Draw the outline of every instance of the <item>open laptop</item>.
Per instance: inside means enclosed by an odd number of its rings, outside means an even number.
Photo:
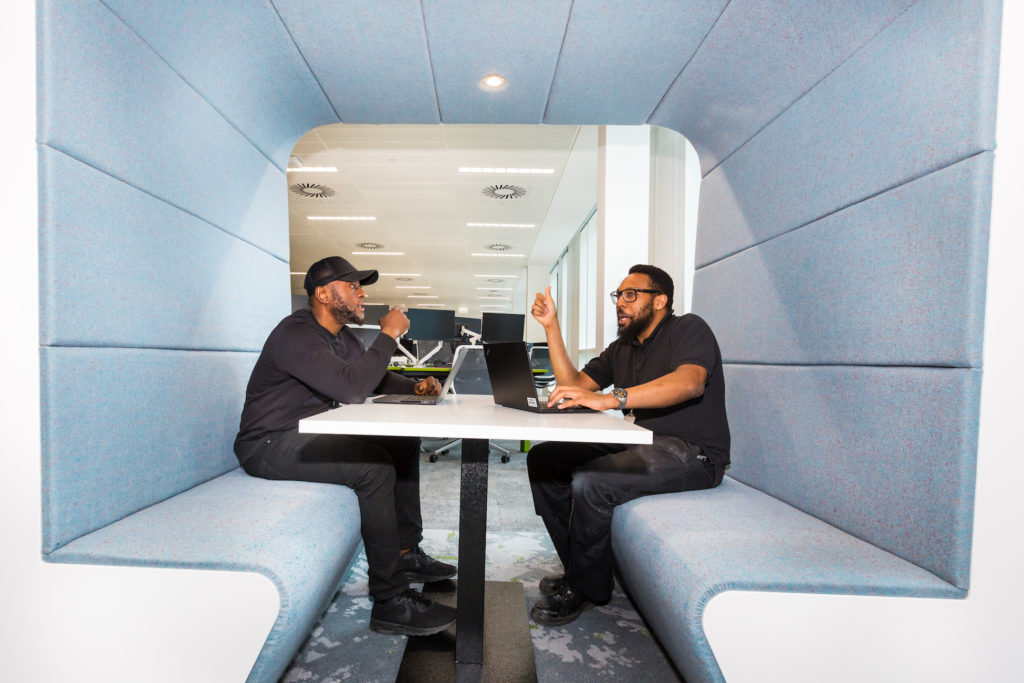
[[[546,399],[539,399],[537,393],[525,341],[505,342],[484,343],[484,354],[495,403],[502,406],[539,413],[596,412],[589,408],[580,406],[561,409],[556,406],[548,407]]]
[[[374,403],[393,404],[403,404],[436,405],[444,401],[453,384],[454,379],[462,363],[467,347],[459,346],[454,353],[451,368],[438,395],[392,394],[384,394],[373,399]]]

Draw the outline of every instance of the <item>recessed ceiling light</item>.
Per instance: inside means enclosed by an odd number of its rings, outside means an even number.
[[[307,216],[307,220],[339,221],[375,221],[377,217],[371,216]]]
[[[524,257],[524,254],[500,253],[471,253],[471,256],[479,256],[502,257]]]
[[[479,81],[480,87],[486,91],[493,92],[504,90],[508,85],[507,79],[501,75],[496,73],[492,73],[487,75]]]
[[[534,224],[524,224],[502,223],[489,223],[469,222],[465,224],[469,227],[498,227],[521,228],[533,228],[537,226]]]
[[[353,255],[382,255],[393,256],[404,255],[404,252],[394,252],[372,251],[355,251],[350,253]]]
[[[458,172],[461,173],[512,174],[522,174],[549,175],[554,173],[556,169],[550,168],[536,168],[514,167],[458,167]]]
[[[296,168],[290,167],[286,169],[287,173],[311,172],[326,173],[336,173],[338,169],[335,167],[326,166],[320,167],[312,166],[310,167],[298,167]]]

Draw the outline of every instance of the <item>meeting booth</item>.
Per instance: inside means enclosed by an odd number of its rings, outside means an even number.
[[[693,306],[718,334],[726,367],[734,465],[722,487],[693,497],[650,497],[616,511],[613,543],[625,585],[681,673],[690,681],[723,680],[734,667],[728,624],[759,608],[744,595],[916,598],[886,604],[878,615],[904,614],[929,601],[969,601],[976,460],[1001,4],[952,0],[760,3],[719,0],[608,2],[593,0],[515,3],[453,1],[305,3],[298,0],[139,3],[128,0],[40,1],[38,17],[43,556],[48,562],[261,574],[273,583],[270,617],[241,667],[251,681],[276,681],[321,613],[359,544],[355,494],[339,487],[252,479],[239,470],[231,449],[248,375],[269,330],[290,310],[286,165],[293,143],[308,130],[329,123],[643,124],[672,128],[692,141],[702,171]],[[497,95],[480,91],[476,82],[499,65],[511,86]],[[138,299],[160,302],[159,321],[137,315]],[[699,534],[685,519],[707,519]]]

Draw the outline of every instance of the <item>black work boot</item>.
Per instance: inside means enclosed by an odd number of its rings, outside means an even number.
[[[371,612],[370,629],[379,633],[393,635],[422,636],[434,634],[444,630],[456,622],[456,612],[454,608],[438,604],[411,589],[387,600],[375,601]]]
[[[543,577],[539,582],[538,587],[541,594],[545,596],[551,595],[557,592],[564,583],[564,574],[553,574]]]
[[[401,566],[406,578],[410,583],[429,582],[434,582],[452,578],[457,574],[457,568],[453,565],[442,562],[431,557],[422,551],[421,547],[418,546],[401,555]]]
[[[536,623],[546,626],[561,626],[572,622],[584,611],[592,607],[593,603],[563,580],[561,585],[556,592],[543,597],[533,606],[530,616]]]

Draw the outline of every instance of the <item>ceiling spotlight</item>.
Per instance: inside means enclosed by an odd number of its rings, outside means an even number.
[[[506,78],[497,73],[493,73],[486,76],[478,82],[482,90],[491,92],[495,92],[503,90],[508,87],[508,82]]]

